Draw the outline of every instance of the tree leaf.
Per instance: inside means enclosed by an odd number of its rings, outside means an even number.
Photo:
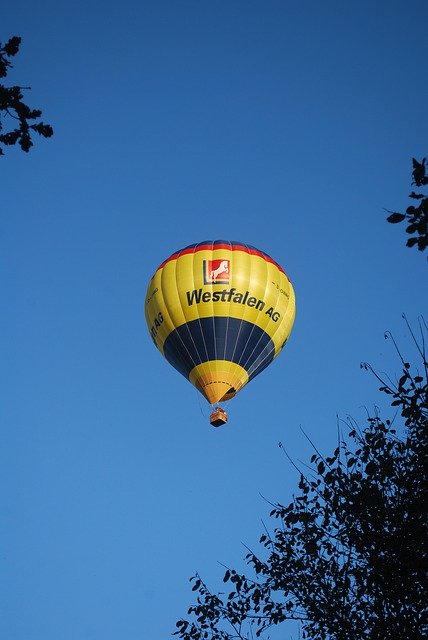
[[[395,223],[402,222],[406,218],[405,214],[397,213],[399,212],[394,212],[394,213],[387,217],[387,221],[391,223]]]

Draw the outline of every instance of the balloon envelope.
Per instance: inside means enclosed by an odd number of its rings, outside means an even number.
[[[295,295],[290,280],[281,267],[265,253],[250,245],[235,241],[215,240],[190,245],[173,254],[159,266],[148,286],[145,304],[145,314],[149,331],[156,346],[171,365],[189,380],[211,404],[230,399],[246,384],[268,366],[281,350],[290,335],[295,315]]]

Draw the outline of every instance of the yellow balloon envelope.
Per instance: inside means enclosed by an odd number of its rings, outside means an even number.
[[[160,265],[149,284],[145,302],[145,314],[149,331],[156,346],[171,365],[189,380],[211,404],[230,399],[246,384],[268,366],[281,350],[290,335],[295,315],[295,295],[290,280],[282,268],[265,253],[247,244],[232,241],[214,240],[190,245],[172,255]]]

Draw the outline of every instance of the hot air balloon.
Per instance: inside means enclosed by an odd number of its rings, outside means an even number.
[[[145,302],[145,314],[149,332],[156,346],[169,363],[191,382],[214,408],[210,421],[215,427],[227,422],[227,415],[223,408],[214,406],[231,399],[250,381],[267,367],[279,353],[290,335],[295,315],[295,296],[291,282],[281,266],[265,253],[250,245],[235,241],[215,240],[192,244],[174,253],[159,266],[148,286]]]

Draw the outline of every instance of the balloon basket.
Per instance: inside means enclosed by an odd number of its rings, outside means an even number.
[[[228,419],[227,412],[220,407],[216,407],[213,411],[210,416],[210,422],[212,426],[217,427],[223,426],[227,421]]]

